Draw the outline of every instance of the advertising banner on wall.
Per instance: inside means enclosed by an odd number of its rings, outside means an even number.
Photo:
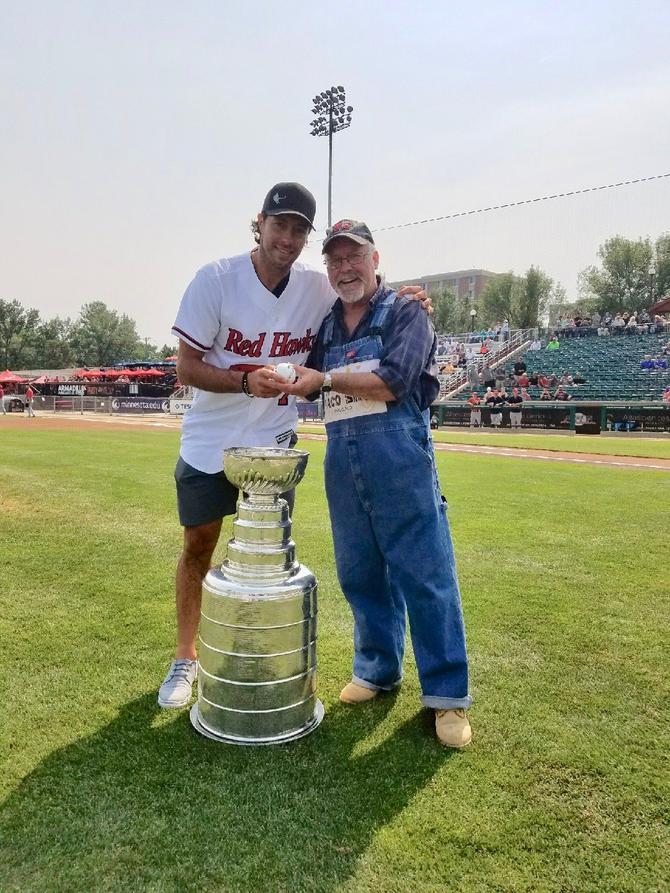
[[[163,398],[157,398],[133,396],[126,397],[116,397],[111,400],[111,409],[113,413],[130,413],[163,412],[168,413],[170,410],[170,401]]]
[[[169,412],[173,415],[182,415],[189,409],[190,409],[193,401],[190,399],[170,399],[169,404]]]

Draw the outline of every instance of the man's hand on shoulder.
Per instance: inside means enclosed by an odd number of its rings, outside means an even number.
[[[434,311],[432,301],[424,289],[423,289],[418,285],[411,285],[409,286],[403,286],[398,292],[399,297],[407,296],[412,300],[420,302],[422,307],[428,315],[432,315]]]

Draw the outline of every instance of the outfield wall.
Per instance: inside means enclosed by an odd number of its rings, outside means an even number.
[[[670,432],[670,406],[655,404],[569,401],[565,402],[527,402],[522,405],[522,428],[574,431],[578,434],[597,434],[608,431],[625,431]],[[434,405],[431,409],[431,416],[437,415],[439,426],[471,428],[471,407],[466,403],[453,401]],[[491,410],[482,404],[481,408],[481,427],[491,427]],[[510,407],[504,406],[499,409],[503,413],[500,428],[510,429]]]
[[[670,432],[670,406],[659,404],[568,401],[564,402],[527,402],[522,405],[522,428],[573,432],[577,434],[598,434],[602,432],[628,430],[655,433]],[[88,414],[182,415],[189,407],[191,401],[181,401],[177,407],[174,402],[164,398],[136,397],[107,397],[103,398],[73,395],[52,397],[35,396],[34,409],[39,413],[56,413],[61,412]],[[469,405],[461,401],[433,404],[430,417],[437,417],[439,426],[470,428],[471,410]],[[313,403],[298,401],[298,413],[301,422],[317,421],[322,418],[321,400]],[[490,427],[490,410],[482,404],[481,408],[481,427]],[[510,429],[510,407],[502,406],[502,429]],[[24,411],[24,400],[5,401],[9,411]]]

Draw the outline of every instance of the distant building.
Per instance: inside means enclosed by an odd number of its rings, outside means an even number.
[[[451,288],[460,299],[476,300],[488,282],[499,274],[490,271],[479,269],[470,269],[422,276],[400,281],[395,281],[387,283],[394,288],[399,288],[405,285],[420,284],[429,294],[437,290]]]

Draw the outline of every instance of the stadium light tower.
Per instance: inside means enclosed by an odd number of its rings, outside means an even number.
[[[350,126],[352,118],[353,106],[346,106],[346,95],[344,86],[334,86],[312,98],[314,103],[311,112],[315,116],[310,125],[312,136],[328,136],[329,144],[328,203],[328,227],[331,227],[332,209],[332,156],[333,134]]]

